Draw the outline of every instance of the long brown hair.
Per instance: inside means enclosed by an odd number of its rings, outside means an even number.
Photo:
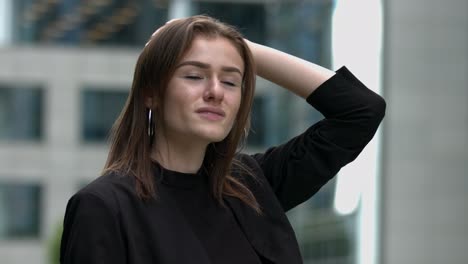
[[[235,157],[236,153],[243,144],[250,125],[250,112],[254,95],[256,73],[252,54],[240,33],[233,27],[208,16],[195,16],[184,19],[176,20],[165,25],[153,36],[141,53],[136,64],[132,86],[128,99],[120,115],[112,128],[110,139],[110,151],[102,174],[110,172],[117,172],[132,176],[136,179],[136,190],[139,198],[146,199],[156,196],[153,174],[153,164],[150,157],[153,144],[157,144],[154,138],[150,139],[147,132],[148,126],[145,99],[149,97],[153,99],[155,123],[163,119],[164,99],[169,80],[174,73],[177,64],[190,47],[195,37],[200,36],[211,38],[221,37],[229,40],[238,51],[244,62],[244,73],[242,83],[242,90],[241,101],[234,125],[225,139],[208,145],[202,165],[208,174],[213,197],[223,206],[223,196],[236,197],[260,213],[260,208],[253,194],[241,179],[232,176],[233,168],[244,170],[246,177],[254,177]]]

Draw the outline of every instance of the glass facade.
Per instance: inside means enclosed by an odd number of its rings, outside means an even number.
[[[319,191],[316,195],[306,202],[300,215],[301,219],[307,219],[296,226],[296,232],[303,232],[299,236],[304,257],[306,262],[315,263],[356,263],[357,251],[356,239],[357,239],[357,212],[347,215],[340,215],[335,212],[334,207],[334,202],[336,187],[336,179],[333,179]]]
[[[247,139],[247,144],[252,147],[260,147],[265,146],[265,142],[267,141],[266,133],[267,135],[266,122],[267,108],[266,102],[266,98],[263,96],[256,96],[253,103],[251,115],[251,127]]]
[[[38,238],[40,234],[41,216],[40,214],[42,194],[40,185],[29,183],[0,183],[0,240],[13,239]]]
[[[1,84],[0,82],[0,141],[37,141],[42,138],[43,122],[42,114],[43,110],[43,89],[33,85]]]
[[[267,6],[263,3],[259,1],[245,2],[239,2],[219,1],[221,2],[213,1],[195,1],[192,8],[194,14],[206,14],[215,17],[228,24],[235,25],[238,30],[240,30],[245,37],[253,41],[263,44],[267,43],[267,35],[268,33],[266,29],[267,25]]]
[[[167,1],[135,0],[131,1],[123,0],[100,0],[92,1],[72,0],[60,1],[16,0],[12,2],[14,18],[13,25],[13,41],[21,43],[38,43],[87,46],[91,45],[122,46],[140,46],[145,43],[155,28],[167,22]]]
[[[81,114],[81,128],[82,130],[81,137],[84,142],[105,142],[108,137],[111,128],[114,122],[120,113],[124,105],[128,95],[127,91],[106,90],[92,89],[86,89],[82,91]]]

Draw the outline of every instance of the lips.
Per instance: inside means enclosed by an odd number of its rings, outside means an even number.
[[[219,120],[224,118],[226,114],[225,113],[222,109],[214,107],[203,107],[197,109],[196,112],[197,113],[201,116],[206,119],[216,121],[214,120]]]

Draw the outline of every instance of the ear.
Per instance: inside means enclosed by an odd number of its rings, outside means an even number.
[[[153,101],[153,98],[151,97],[146,97],[145,100],[145,106],[148,108],[153,109],[157,106],[156,105]]]

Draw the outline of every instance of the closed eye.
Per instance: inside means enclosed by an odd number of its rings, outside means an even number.
[[[236,84],[232,82],[226,81],[221,82],[229,86],[236,86]]]
[[[204,77],[193,75],[189,75],[184,77],[187,79],[196,80],[204,79],[202,78]]]

